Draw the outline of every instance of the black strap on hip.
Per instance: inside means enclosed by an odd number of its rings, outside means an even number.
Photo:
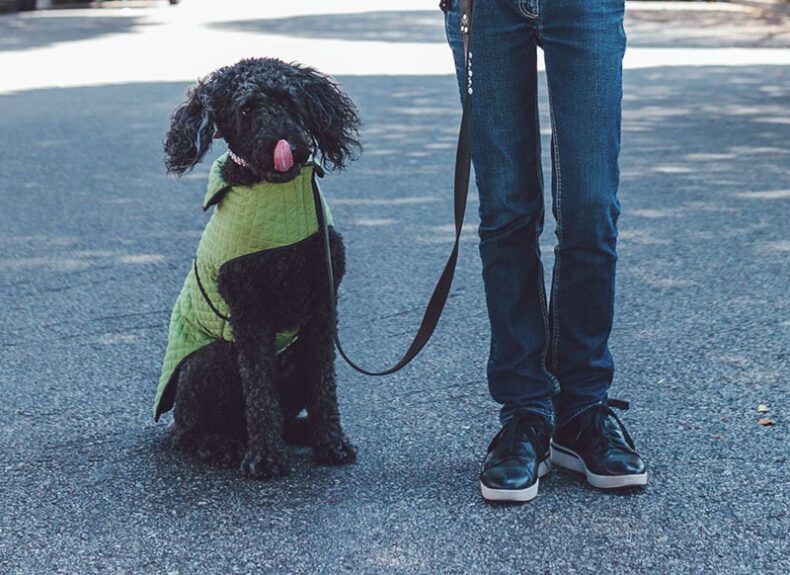
[[[337,333],[335,287],[329,241],[329,233],[325,218],[317,176],[320,170],[313,170],[312,186],[319,229],[322,235],[326,259],[331,315],[330,320],[334,330],[334,341],[340,355],[351,367],[361,373],[371,376],[384,376],[398,371],[411,362],[420,352],[428,342],[434,332],[446,304],[456,268],[469,187],[471,159],[470,125],[471,117],[470,111],[472,90],[470,68],[470,40],[473,0],[461,0],[461,31],[464,45],[465,75],[463,112],[459,132],[456,154],[454,182],[454,211],[455,239],[453,247],[442,272],[435,286],[418,330],[409,347],[401,359],[390,368],[380,371],[372,371],[361,367],[351,360],[343,349]]]
[[[214,304],[205,289],[199,275],[197,257],[195,257],[193,265],[195,278],[200,291],[205,301],[213,313],[221,319],[229,323],[230,318],[219,311]]]

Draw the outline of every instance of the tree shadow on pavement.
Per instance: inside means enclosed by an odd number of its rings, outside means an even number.
[[[381,11],[346,14],[334,14],[299,16],[274,19],[264,19],[224,22],[212,24],[211,28],[241,32],[273,34],[294,37],[318,39],[332,39],[348,41],[372,41],[402,43],[407,42],[440,43],[445,41],[442,13],[438,9],[429,11]]]
[[[0,51],[19,51],[44,47],[55,44],[85,40],[108,35],[135,32],[141,25],[141,17],[123,16],[110,17],[104,16],[62,16],[54,17],[42,16],[17,15],[0,18]]]
[[[631,47],[691,47],[708,48],[731,47],[790,47],[790,28],[787,24],[790,19],[784,14],[772,13],[759,18],[729,11],[695,10],[684,10],[682,24],[678,23],[677,12],[669,10],[651,10],[632,8],[626,14],[625,27]],[[445,43],[444,21],[440,10],[417,11],[376,11],[348,14],[328,14],[212,23],[211,28],[237,32],[270,34],[302,38],[354,41]]]
[[[638,5],[632,6],[626,13],[625,27],[629,46],[642,47],[660,47],[675,48],[679,47],[720,48],[748,47],[773,48],[790,46],[790,13],[768,10],[761,11],[755,16],[755,9],[742,8],[749,11],[745,13],[729,10],[683,10],[681,20],[676,10],[657,10],[641,9]]]

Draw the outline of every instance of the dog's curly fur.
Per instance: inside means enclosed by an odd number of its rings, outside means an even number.
[[[317,463],[335,465],[355,462],[356,450],[343,433],[337,404],[330,305],[322,240],[318,233],[297,244],[234,259],[221,267],[217,285],[229,308],[235,342],[218,341],[195,352],[184,361],[177,373],[172,437],[175,446],[206,461],[225,466],[240,466],[245,475],[255,478],[275,478],[289,473],[285,443],[311,446]],[[231,150],[250,164],[247,168],[228,160],[221,174],[230,185],[247,185],[261,181],[282,182],[295,178],[311,153],[327,168],[342,169],[360,147],[357,138],[359,119],[355,107],[338,85],[312,68],[266,58],[243,60],[235,65],[219,69],[188,90],[187,101],[174,111],[165,141],[166,166],[169,172],[181,175],[192,169],[205,155],[215,137],[223,137]],[[330,227],[330,249],[337,287],[345,270],[343,238]],[[286,139],[293,149],[294,167],[287,172],[274,171],[273,150],[278,140]],[[275,333],[298,325],[298,339],[279,356],[275,353]],[[304,408],[308,417],[298,417]]]

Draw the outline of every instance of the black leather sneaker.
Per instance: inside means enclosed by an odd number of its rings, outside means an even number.
[[[486,500],[493,501],[525,502],[534,498],[538,491],[539,479],[550,471],[549,452],[549,445],[551,434],[551,427],[546,418],[531,412],[520,412],[506,423],[490,443],[480,476],[480,484],[482,495]]]
[[[625,401],[610,399],[587,410],[556,429],[551,442],[551,461],[553,465],[579,472],[585,474],[588,483],[598,488],[607,489],[645,485],[647,481],[646,467],[624,425],[612,410],[612,408],[627,410],[630,405]]]

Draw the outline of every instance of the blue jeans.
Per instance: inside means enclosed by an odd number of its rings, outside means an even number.
[[[626,43],[623,27],[624,0],[476,0],[471,43],[472,99],[472,153],[480,202],[480,251],[491,332],[491,344],[487,372],[491,395],[502,407],[503,422],[518,410],[536,411],[561,424],[605,399],[615,371],[608,340],[612,326],[615,280],[619,169],[622,81],[622,60]],[[552,196],[557,240],[550,298],[546,296],[539,244],[544,218],[544,210],[536,68],[538,46],[544,50],[551,122]],[[454,57],[462,98],[464,78],[463,44],[459,26],[459,0],[451,0],[445,28]]]

